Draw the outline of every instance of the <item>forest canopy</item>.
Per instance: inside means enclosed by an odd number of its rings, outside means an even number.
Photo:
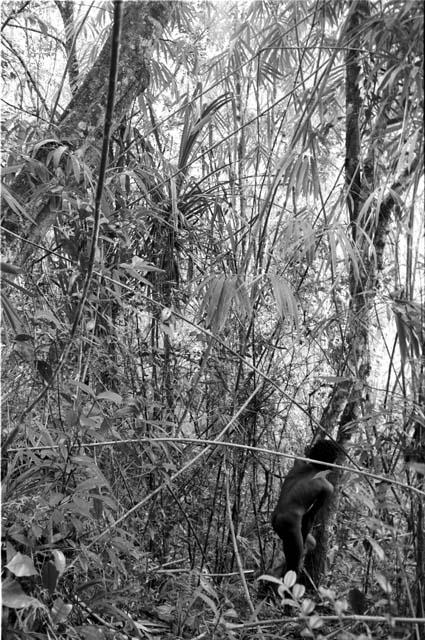
[[[417,0],[146,1],[14,0],[1,4],[2,72],[2,245],[0,262],[2,315],[2,472],[3,626],[5,638],[206,638],[425,638],[425,290],[423,126],[423,1]],[[324,439],[335,453],[319,471],[313,453]],[[288,514],[301,539],[285,540]]]

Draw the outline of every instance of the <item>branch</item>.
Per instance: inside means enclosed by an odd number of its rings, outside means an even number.
[[[377,218],[377,224],[373,242],[376,252],[377,268],[380,272],[383,267],[383,255],[386,243],[386,238],[393,210],[397,202],[397,197],[402,190],[406,187],[406,183],[413,174],[419,165],[422,157],[418,154],[409,167],[408,166],[400,177],[390,188],[387,194],[383,200],[380,206]]]

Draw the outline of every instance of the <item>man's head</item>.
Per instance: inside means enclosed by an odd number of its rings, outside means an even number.
[[[316,460],[321,463],[334,463],[337,457],[338,453],[338,446],[330,440],[325,440],[323,439],[318,441],[306,452],[306,456],[312,459]]]

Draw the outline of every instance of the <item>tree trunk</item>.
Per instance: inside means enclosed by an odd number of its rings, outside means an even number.
[[[131,107],[133,100],[147,88],[150,79],[149,66],[153,46],[167,24],[174,10],[174,2],[151,1],[153,2],[125,2],[123,11],[119,66],[114,113],[114,119],[117,127]],[[102,136],[104,116],[108,91],[110,58],[112,42],[112,34],[110,34],[92,68],[80,85],[60,119],[59,126],[54,128],[57,133],[58,144],[66,144],[73,151],[84,145],[93,152],[86,151],[85,159],[96,175],[99,158],[99,144]],[[6,207],[4,226],[8,229],[19,229],[21,234],[36,245],[43,239],[55,220],[60,206],[59,198],[46,189],[38,196],[36,212],[31,214],[36,222],[25,229],[22,221],[18,220],[14,212]],[[33,163],[27,163],[15,180],[11,188],[12,194],[24,208],[31,204],[31,200],[40,189],[42,181],[34,175]],[[25,251],[18,253],[21,265],[28,260],[34,249],[31,245],[26,245]],[[46,145],[38,150],[36,157],[43,161],[52,147]],[[44,185],[52,178],[46,168],[46,177],[43,181]]]
[[[322,431],[317,434],[319,438],[323,432],[331,434],[339,423],[336,439],[341,446],[350,438],[350,432],[357,420],[369,370],[368,325],[367,321],[370,302],[369,298],[375,284],[374,270],[363,247],[363,238],[358,232],[359,218],[362,202],[362,192],[360,158],[361,141],[360,124],[362,105],[359,83],[360,70],[359,55],[361,25],[367,3],[362,0],[357,0],[352,6],[347,20],[346,33],[347,37],[346,72],[346,136],[345,179],[347,191],[347,205],[353,244],[358,256],[357,273],[352,265],[349,276],[350,294],[348,316],[347,349],[346,364],[340,375],[349,381],[337,384],[323,413],[321,420]],[[325,568],[329,531],[329,524],[336,507],[338,495],[335,491],[333,498],[327,502],[319,514],[315,534],[317,545],[314,553],[307,556],[305,565],[307,571],[314,583],[318,584]],[[337,488],[341,474],[333,471],[329,478]],[[343,463],[344,456],[341,451],[336,463]]]
[[[345,176],[353,250],[357,258],[356,266],[350,261],[349,286],[349,303],[347,324],[346,365],[338,375],[352,381],[337,384],[329,403],[322,416],[321,423],[323,431],[330,434],[337,428],[336,441],[343,447],[360,422],[364,407],[369,403],[368,379],[370,368],[369,335],[370,319],[378,284],[378,277],[383,265],[383,254],[390,223],[396,204],[397,194],[403,190],[404,184],[418,162],[418,158],[414,158],[411,164],[383,198],[375,216],[360,215],[363,205],[376,188],[373,176],[374,157],[377,152],[377,141],[382,139],[387,129],[389,108],[381,112],[374,122],[370,122],[363,107],[359,83],[363,45],[362,34],[368,30],[366,23],[370,14],[370,3],[366,0],[357,0],[351,4],[345,30],[346,36],[346,143]],[[328,540],[329,524],[335,513],[339,496],[337,490],[319,514],[316,551],[307,558],[306,569],[316,585],[319,581],[325,567]],[[329,477],[338,490],[341,474],[335,472]],[[370,131],[369,135],[361,136],[361,131]],[[364,155],[363,169],[361,163],[361,149]],[[343,462],[343,454],[336,462]],[[398,104],[394,96],[394,108]]]
[[[77,90],[79,73],[79,66],[76,51],[76,34],[74,22],[74,3],[68,0],[55,0],[55,3],[58,9],[61,14],[64,25],[65,33],[65,49],[68,57],[67,66],[69,81],[72,95],[74,96]]]

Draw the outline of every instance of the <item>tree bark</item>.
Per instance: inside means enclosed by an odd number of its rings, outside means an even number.
[[[55,3],[61,15],[64,24],[65,34],[65,48],[68,58],[68,75],[72,95],[75,95],[78,86],[79,66],[76,51],[76,35],[74,21],[74,3],[68,0],[55,0]]]
[[[368,28],[366,24],[370,14],[369,0],[357,0],[351,4],[346,27],[346,142],[345,179],[353,249],[357,258],[355,269],[352,260],[349,276],[349,302],[346,337],[346,365],[339,375],[352,382],[338,383],[321,418],[322,430],[329,434],[337,428],[336,441],[343,447],[359,423],[364,408],[369,402],[368,378],[370,370],[369,331],[371,313],[378,285],[379,273],[383,266],[383,254],[390,225],[396,204],[397,194],[402,193],[406,182],[418,164],[418,158],[414,158],[411,165],[391,187],[383,198],[375,216],[360,216],[363,205],[376,188],[371,169],[378,139],[382,142],[387,131],[389,104],[396,108],[397,104],[396,96],[387,105],[387,112],[381,113],[374,123],[370,123],[363,107],[360,88],[360,77],[363,40],[362,35]],[[339,495],[337,490],[319,514],[318,530],[315,534],[317,545],[315,553],[307,557],[306,568],[316,585],[319,581],[325,567],[328,544],[329,525],[336,511]],[[338,489],[342,474],[334,471],[329,478]],[[344,456],[342,452],[336,463],[343,463]],[[361,153],[365,149],[363,167]],[[361,131],[370,131],[368,135],[362,135]]]
[[[150,80],[149,63],[154,45],[169,21],[173,10],[173,2],[125,2],[122,23],[122,30],[120,54],[120,68],[118,74],[115,108],[115,117],[118,124],[128,111],[134,99],[147,89]],[[96,61],[75,95],[62,115],[60,125],[62,135],[73,141],[79,141],[81,137],[81,130],[99,129],[103,123],[103,116],[106,104],[111,46],[111,36],[110,34]]]
[[[339,374],[347,380],[337,384],[322,415],[319,437],[324,433],[332,434],[339,423],[336,440],[342,447],[349,438],[358,416],[369,370],[368,324],[367,320],[371,294],[375,283],[375,276],[372,263],[362,250],[363,238],[358,232],[359,216],[363,200],[360,157],[361,144],[360,123],[362,104],[359,82],[360,72],[360,60],[359,55],[361,26],[368,9],[368,3],[363,0],[356,0],[352,5],[347,19],[346,32],[346,127],[345,178],[347,193],[347,205],[353,244],[359,258],[356,271],[352,265],[349,276],[350,299],[349,299],[346,364]],[[314,533],[317,544],[315,552],[307,556],[305,565],[308,573],[314,583],[318,584],[325,568],[331,517],[335,511],[338,495],[338,491],[324,506],[317,518],[317,529]],[[337,488],[341,474],[335,471],[328,477]],[[342,450],[336,462],[342,464],[344,457]]]
[[[149,65],[154,45],[169,21],[174,10],[174,2],[154,1],[150,2],[124,2],[120,55],[120,66],[118,75],[114,116],[117,127],[130,108],[134,99],[147,89],[150,79]],[[83,81],[60,118],[59,124],[55,129],[58,144],[66,144],[73,152],[84,144],[88,149],[93,148],[92,152],[87,151],[85,158],[96,174],[99,155],[97,151],[101,136],[108,89],[112,34],[110,34],[92,68]],[[28,162],[17,176],[10,190],[18,202],[25,208],[30,205],[35,223],[29,227],[7,206],[3,223],[6,229],[19,230],[21,234],[33,243],[39,244],[55,221],[61,200],[48,189],[44,188],[41,195],[36,196],[42,183],[46,188],[46,177],[42,180],[34,175],[34,162]],[[33,247],[28,245],[24,252],[16,251],[20,257],[20,264],[24,264],[33,252]],[[38,150],[36,157],[42,162],[53,148],[49,145]],[[49,175],[54,186],[53,175]],[[37,196],[36,202],[30,201]]]

